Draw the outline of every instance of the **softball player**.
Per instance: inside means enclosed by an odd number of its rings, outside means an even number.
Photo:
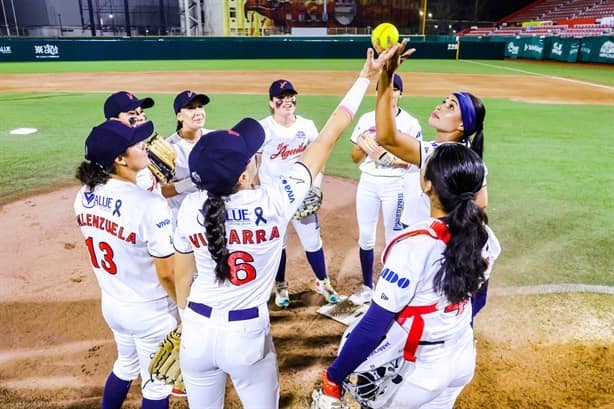
[[[464,144],[472,149],[481,157],[483,156],[485,108],[481,100],[467,92],[457,92],[446,97],[442,103],[436,106],[429,118],[429,125],[436,130],[436,138],[434,142],[415,141],[402,135],[396,128],[389,105],[393,97],[392,84],[392,74],[400,62],[399,55],[391,60],[387,69],[383,71],[380,77],[376,107],[377,141],[393,154],[412,164],[422,167],[427,159],[440,144],[448,142],[455,142]],[[418,176],[414,174],[408,174],[405,208],[400,221],[406,225],[410,225],[429,216],[428,201],[420,189]],[[485,305],[488,286],[487,282],[472,299],[474,316]],[[486,178],[484,178],[483,187],[476,195],[475,201],[483,209],[487,207],[488,199]],[[399,49],[399,54],[406,44],[405,40]],[[414,51],[410,50],[406,53],[407,57]]]
[[[182,336],[180,360],[190,406],[196,408],[223,408],[226,378],[228,374],[245,408],[273,409],[279,406],[279,384],[275,350],[272,340],[267,304],[279,265],[288,223],[312,185],[312,176],[320,172],[342,132],[348,127],[366,91],[370,79],[376,75],[382,64],[373,58],[373,51],[369,50],[360,76],[335,110],[317,138],[287,170],[285,174],[255,187],[257,169],[254,156],[265,141],[265,129],[256,121],[247,117],[229,131],[215,131],[200,139],[190,154],[189,161],[192,179],[201,190],[187,196],[180,208],[174,242],[178,303],[182,317]]]
[[[154,100],[148,97],[140,99],[130,92],[124,91],[118,91],[107,98],[104,104],[104,115],[107,120],[118,120],[128,126],[133,127],[144,123],[148,120],[144,110],[154,106]],[[137,185],[147,190],[160,192],[160,185],[157,179],[149,169],[145,168],[137,173]]]
[[[323,392],[314,392],[314,398],[319,408],[339,407],[342,383],[373,351],[387,348],[399,341],[392,333],[391,327],[402,326],[402,347],[398,354],[403,356],[394,381],[381,385],[381,391],[365,398],[370,399],[369,407],[451,409],[461,390],[472,379],[475,366],[475,352],[469,298],[488,277],[500,250],[495,235],[490,236],[484,222],[486,214],[472,199],[483,186],[484,167],[479,155],[461,144],[442,144],[429,158],[423,171],[421,185],[430,202],[431,217],[413,226],[392,240],[388,245],[382,257],[384,265],[370,308],[357,325],[350,332],[337,358],[324,374]],[[373,369],[374,380],[387,374]]]
[[[288,171],[317,136],[318,132],[314,122],[296,114],[296,98],[297,92],[289,81],[281,79],[272,83],[269,89],[269,105],[272,114],[260,121],[266,133],[265,141],[258,153],[258,160],[260,164],[258,175],[260,182],[265,184],[277,179]],[[334,303],[338,302],[339,297],[327,276],[324,252],[322,246],[318,217],[315,213],[299,220],[292,219],[291,222],[299,238],[304,249],[309,263],[316,277],[315,290],[324,296],[327,302]],[[285,279],[287,236],[284,236],[284,248],[281,254],[281,260],[276,277],[275,292],[275,303],[279,308],[289,307],[288,283]],[[319,172],[312,183],[315,187],[320,188],[323,176]]]
[[[350,296],[350,301],[358,305],[371,300],[373,284],[372,277],[377,224],[381,206],[385,230],[385,240],[387,244],[402,228],[400,218],[404,203],[405,177],[408,172],[419,173],[418,168],[388,153],[375,142],[375,111],[371,111],[361,117],[351,136],[351,141],[355,144],[352,151],[352,161],[360,164],[361,175],[359,181],[356,194],[356,211],[359,229],[359,253],[363,282],[362,288],[356,293]],[[417,119],[398,106],[398,101],[403,92],[403,83],[401,77],[395,73],[393,89],[392,108],[395,113],[395,122],[398,130],[417,139],[421,139],[421,128]]]
[[[178,313],[174,299],[172,230],[170,209],[159,194],[142,189],[136,185],[136,176],[149,162],[144,142],[153,132],[153,124],[149,121],[131,128],[120,121],[109,120],[92,129],[85,143],[85,160],[77,169],[77,177],[84,185],[79,191],[74,203],[77,222],[85,239],[91,264],[101,289],[102,313],[114,336],[117,345],[118,357],[104,387],[102,409],[120,408],[132,381],[141,375],[142,407],[146,409],[168,408],[169,387],[157,381],[150,381],[148,369],[150,358],[168,332],[177,326]]]
[[[182,202],[188,193],[196,191],[196,187],[190,177],[188,163],[189,154],[194,146],[202,136],[211,131],[204,128],[206,119],[206,112],[204,107],[210,100],[208,96],[203,94],[198,94],[189,90],[184,90],[175,97],[173,105],[177,120],[177,131],[166,139],[172,145],[175,150],[177,155],[175,165],[175,177],[173,182],[162,186],[162,195],[169,199],[169,205],[173,214],[173,225],[176,225],[176,219],[178,210]]]

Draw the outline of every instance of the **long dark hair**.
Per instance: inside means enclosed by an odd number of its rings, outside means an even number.
[[[483,127],[484,129],[484,121],[486,113],[486,109],[483,103],[480,99],[469,93],[468,94],[472,101],[476,112],[476,130],[470,146],[472,150],[478,154],[480,158],[483,158],[484,138]]]
[[[90,192],[94,190],[97,185],[106,183],[110,178],[110,173],[115,173],[115,166],[113,165],[106,171],[101,165],[87,161],[83,161],[78,167],[75,174],[75,177],[88,187]]]
[[[446,143],[439,145],[427,162],[424,178],[431,182],[443,208],[447,213],[447,222],[451,237],[444,252],[444,256],[441,268],[434,277],[434,289],[443,292],[452,304],[467,300],[479,287],[483,281],[487,263],[482,256],[482,250],[488,239],[488,234],[484,226],[486,214],[473,200],[474,196],[482,187],[485,171],[483,163],[477,153],[461,144],[455,143]]]
[[[219,196],[210,195],[205,201],[202,208],[204,216],[205,228],[205,234],[207,241],[207,246],[212,258],[216,263],[215,271],[217,282],[222,283],[230,278],[230,268],[228,264],[228,260],[229,252],[227,246],[226,230],[225,226],[226,216],[226,211],[224,199]]]

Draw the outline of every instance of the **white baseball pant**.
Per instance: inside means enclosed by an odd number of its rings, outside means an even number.
[[[444,344],[436,345],[425,345],[418,348],[414,367],[410,368],[402,384],[386,408],[395,409],[452,409],[456,399],[462,390],[471,380],[474,374],[476,354],[473,332],[469,326],[468,328],[452,340],[446,340]]]
[[[400,222],[400,218],[404,203],[404,193],[405,181],[403,176],[393,177],[379,176],[375,176],[362,172],[358,185],[356,193],[356,210],[359,229],[359,247],[365,250],[370,250],[375,247],[377,223],[379,218],[380,208],[382,209],[383,219],[385,230],[385,241],[387,243],[399,233],[402,229]]]
[[[209,317],[196,312],[189,305],[184,314],[180,358],[182,372],[190,407],[197,408],[222,409],[224,405],[226,379],[228,374],[245,409],[277,409],[279,404],[279,379],[276,355],[270,330],[268,307],[264,304],[258,307],[258,317],[233,321],[229,321],[229,310],[210,309]]]
[[[148,368],[151,361],[151,357],[158,349],[165,336],[172,330],[176,328],[178,315],[176,305],[169,297],[145,303],[127,302],[121,302],[103,294],[101,303],[103,316],[113,333],[117,345],[118,357],[113,366],[113,372],[119,378],[126,381],[136,380],[140,373],[143,398],[154,400],[161,400],[170,394],[172,387],[159,381],[151,381]]]

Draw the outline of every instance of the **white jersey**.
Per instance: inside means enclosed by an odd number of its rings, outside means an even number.
[[[149,168],[145,168],[137,172],[136,177],[136,184],[143,189],[157,193],[161,195],[161,186],[158,180]]]
[[[408,226],[430,217],[430,205],[428,197],[422,191],[420,183],[420,172],[416,173],[411,173],[407,175],[406,180],[405,203],[400,220],[404,225]],[[420,167],[421,169],[440,143],[432,141],[430,142],[420,141]],[[485,173],[483,187],[487,185],[488,169],[484,163]],[[444,142],[447,143],[457,143],[455,142]],[[467,142],[466,146],[470,146]]]
[[[438,341],[447,339],[469,327],[472,315],[470,301],[451,306],[445,295],[434,290],[433,279],[440,268],[446,244],[442,239],[449,233],[444,223],[436,219],[430,218],[407,229],[393,240],[387,247],[382,256],[384,266],[373,296],[374,302],[389,311],[399,312],[407,306],[416,307],[434,306],[432,312],[421,314],[425,324],[421,340],[426,341]],[[484,278],[488,279],[494,262],[500,253],[499,243],[491,230],[487,228],[489,239],[482,252],[489,265]],[[409,320],[404,326],[411,326],[413,321]],[[416,234],[417,230],[424,233]]]
[[[181,253],[194,252],[198,274],[190,290],[189,301],[206,304],[214,309],[235,310],[255,307],[267,303],[279,264],[283,245],[283,241],[289,221],[311,187],[311,174],[301,162],[295,164],[282,176],[253,190],[242,190],[226,198],[226,231],[232,282],[217,283],[214,270],[216,265],[207,248],[202,208],[203,204],[207,197],[206,191],[198,191],[187,196],[179,210],[174,242],[175,249]]]
[[[175,173],[174,181],[180,181],[190,177],[189,164],[189,155],[195,144],[194,143],[183,138],[176,132],[165,139],[172,145],[176,152]],[[183,193],[173,196],[168,199],[169,205],[173,213],[173,220],[176,220],[177,213],[180,206],[183,201],[188,194],[196,191],[196,187]],[[201,130],[201,137],[212,130],[204,129]]]
[[[260,121],[265,131],[265,140],[261,148],[258,152],[262,154],[262,161],[259,171],[259,179],[262,184],[270,183],[281,175],[286,175],[292,164],[296,162],[309,145],[313,142],[318,135],[318,131],[313,121],[297,115],[296,120],[290,127],[285,127],[274,120],[272,116],[269,116]]]
[[[132,183],[111,178],[104,184],[96,186],[93,192],[88,192],[86,185],[80,189],[74,203],[77,222],[85,239],[92,266],[102,291],[105,295],[122,302],[143,302],[161,299],[169,296],[158,280],[153,257],[163,258],[173,255],[171,219],[170,211],[164,199],[157,194],[144,190]]]
[[[361,172],[375,176],[403,176],[408,170],[402,168],[385,166],[372,159],[367,155],[362,161],[359,167]],[[417,119],[404,110],[399,108],[395,116],[395,122],[398,131],[421,140],[422,136],[421,127]],[[355,145],[358,140],[358,136],[365,130],[369,130],[374,139],[376,135],[375,111],[370,111],[361,116],[350,138]],[[418,172],[418,168],[411,164],[409,171]]]

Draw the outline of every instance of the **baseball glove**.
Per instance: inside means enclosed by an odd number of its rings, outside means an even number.
[[[318,211],[321,205],[323,199],[323,195],[321,189],[313,185],[311,189],[307,194],[304,200],[295,213],[294,216],[295,219],[299,220],[308,216]]]
[[[180,341],[181,333],[176,329],[168,334],[162,342],[157,352],[152,355],[152,359],[149,366],[149,370],[151,377],[159,380],[169,385],[174,385],[178,390],[183,381],[179,361]]]
[[[148,167],[160,182],[164,184],[169,183],[174,178],[175,172],[175,167],[176,153],[173,147],[163,138],[156,134],[146,142],[147,150],[150,161]]]

